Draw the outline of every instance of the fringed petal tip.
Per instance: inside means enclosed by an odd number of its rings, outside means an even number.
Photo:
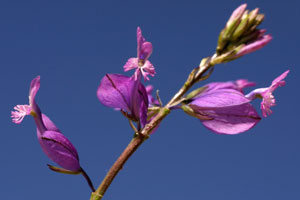
[[[275,99],[273,95],[271,95],[273,94],[269,92],[267,93],[263,96],[263,100],[262,100],[260,108],[261,108],[263,117],[267,117],[267,116],[272,114],[272,110],[270,109],[271,107],[276,105],[275,103]]]
[[[271,107],[276,105],[275,102],[276,102],[275,98],[272,93],[279,87],[284,86],[285,86],[285,82],[284,80],[289,72],[289,70],[287,70],[279,76],[273,80],[271,86],[261,93],[261,95],[263,99],[260,107],[262,111],[262,114],[265,118],[268,115],[272,114],[272,110],[270,109]]]
[[[152,64],[149,60],[147,60],[144,65],[140,68],[140,70],[144,78],[144,80],[150,80],[148,76],[149,75],[153,77],[154,77],[156,73],[155,70],[154,66]]]
[[[138,58],[129,58],[125,65],[123,67],[124,71],[126,72],[133,69],[138,68]]]
[[[16,111],[11,111],[11,115],[12,121],[13,122],[17,124],[20,124],[26,115],[30,115],[31,109],[32,108],[28,105],[18,105],[14,107],[14,110]]]

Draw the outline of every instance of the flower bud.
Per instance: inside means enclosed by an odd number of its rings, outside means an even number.
[[[248,53],[255,51],[261,48],[271,41],[271,35],[264,35],[265,31],[264,29],[262,30],[257,29],[258,25],[264,20],[264,15],[259,13],[259,9],[257,8],[251,11],[245,10],[247,5],[243,4],[234,11],[226,24],[225,28],[221,32],[219,36],[218,43],[216,50],[217,60],[222,62],[228,62]],[[232,53],[238,54],[233,56]],[[253,48],[253,44],[255,44],[255,48]],[[249,47],[251,47],[251,51],[249,51]],[[248,49],[246,52],[244,48]],[[238,52],[242,51],[242,53]]]

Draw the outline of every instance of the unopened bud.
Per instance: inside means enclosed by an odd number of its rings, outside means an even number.
[[[264,19],[264,14],[259,14],[259,9],[257,8],[249,12],[246,8],[246,4],[243,4],[234,11],[226,24],[225,28],[221,32],[219,36],[218,43],[216,50],[216,57],[213,62],[217,64],[223,62],[227,62],[234,59],[246,54],[257,50],[264,46],[271,40],[271,36],[264,37],[265,30],[260,30],[256,28]],[[232,56],[233,52],[240,53],[236,56]]]

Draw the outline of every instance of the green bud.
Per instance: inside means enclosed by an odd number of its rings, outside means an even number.
[[[258,16],[259,8],[257,8],[253,10],[249,13],[248,22],[248,28],[252,26],[255,22],[256,17]]]
[[[232,35],[231,39],[234,41],[235,41],[247,30],[248,22],[249,14],[248,16],[248,11],[245,11],[243,16],[242,17],[241,21],[237,28],[235,30],[233,34]]]

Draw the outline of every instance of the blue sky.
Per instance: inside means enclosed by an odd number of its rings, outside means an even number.
[[[97,187],[113,163],[129,142],[133,134],[126,119],[119,113],[101,105],[96,96],[96,90],[104,73],[123,73],[122,68],[127,59],[136,55],[136,27],[140,26],[146,39],[152,42],[154,49],[151,60],[155,67],[157,74],[149,83],[159,90],[163,102],[167,102],[181,86],[192,69],[197,66],[202,58],[213,54],[219,33],[234,8],[245,2],[233,0],[219,1],[214,0],[206,1],[193,0],[177,1],[154,0],[150,1],[123,1],[119,0],[101,1],[0,1],[0,85],[2,93],[0,108],[1,133],[0,148],[0,195],[1,199],[20,199],[24,200],[41,199],[89,199],[90,191],[85,181],[82,177],[54,173],[47,168],[46,163],[55,164],[43,154],[36,137],[36,130],[33,119],[28,116],[20,125],[12,124],[9,113],[16,104],[27,104],[29,82],[37,75],[41,75],[41,88],[36,99],[43,112],[47,114],[78,149],[82,167],[86,170]],[[276,1],[247,1],[249,10],[258,6],[267,17],[261,26],[274,36],[272,42],[263,49],[232,62],[217,66],[210,79],[198,85],[210,82],[233,80],[244,78],[256,82],[258,87],[267,87],[273,79],[288,69],[292,70],[286,79],[286,86],[278,89],[275,93],[277,104],[271,116],[262,120],[256,127],[245,133],[233,136],[217,135],[204,128],[198,120],[190,117],[179,111],[174,112],[166,118],[159,128],[130,159],[108,190],[104,199],[117,200],[123,199],[138,200],[180,200],[184,199],[227,200],[266,200],[299,199],[300,137],[298,129],[299,119],[299,83],[295,81],[299,73],[300,32],[299,23],[299,2],[290,0],[274,2]],[[259,109],[259,100],[254,105]]]

